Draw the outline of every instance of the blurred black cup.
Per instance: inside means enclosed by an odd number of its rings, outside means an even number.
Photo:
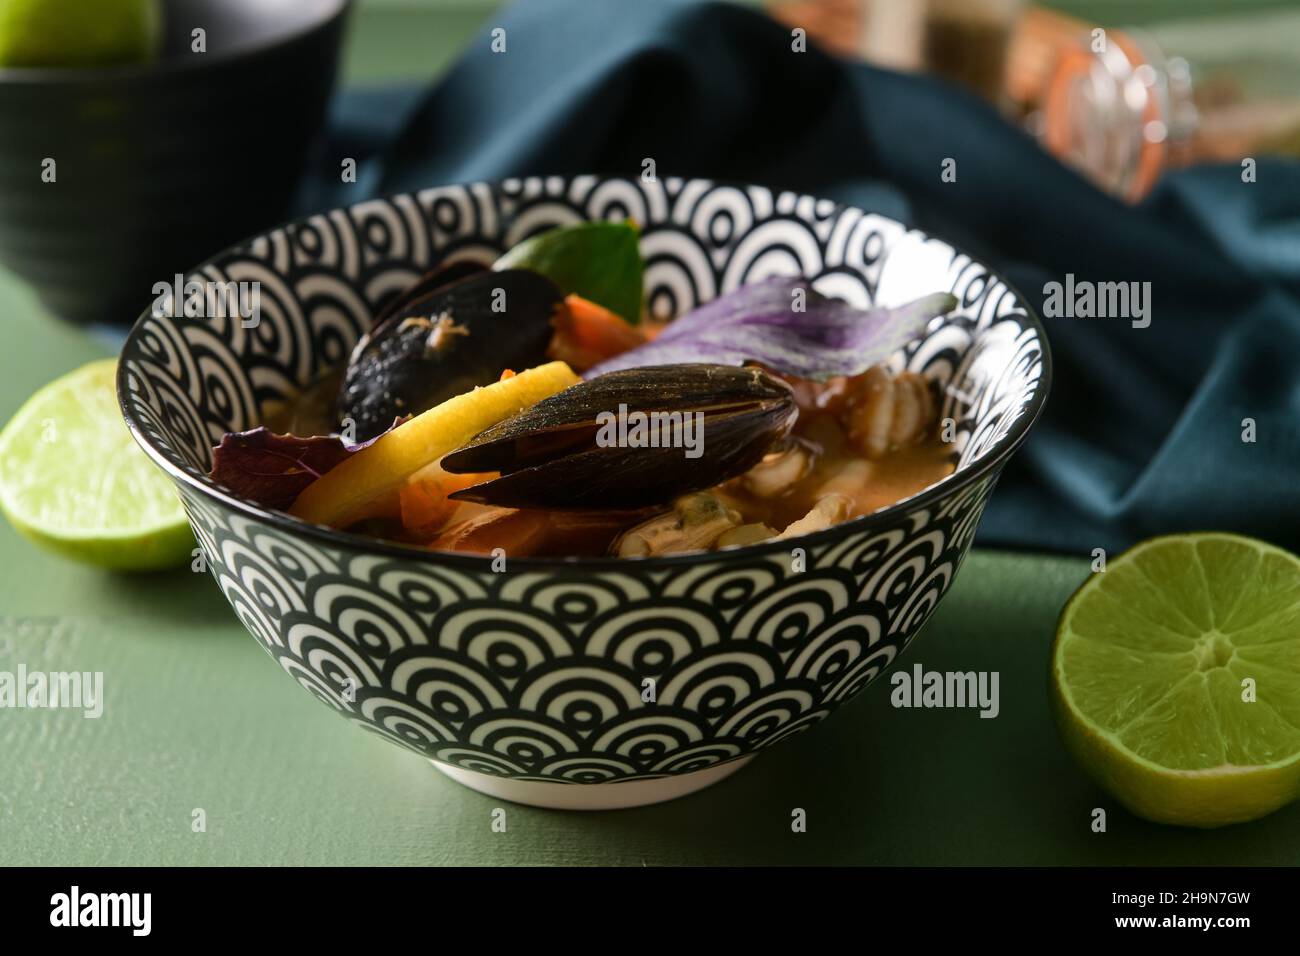
[[[0,263],[31,284],[51,312],[76,322],[132,322],[154,297],[152,289],[228,245],[284,219],[311,146],[323,127],[351,0],[170,0],[166,3],[162,58],[150,64],[97,69],[0,69]],[[193,30],[206,31],[206,52],[193,52]],[[55,182],[42,181],[47,159],[54,159]]]

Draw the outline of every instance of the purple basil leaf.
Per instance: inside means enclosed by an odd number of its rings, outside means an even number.
[[[248,431],[225,434],[214,452],[210,477],[244,498],[262,506],[285,510],[309,484],[339,464],[354,452],[372,443],[375,439],[354,445],[335,435],[306,437],[275,433],[263,426]]]
[[[818,381],[841,375],[856,375],[879,363],[923,332],[931,320],[956,308],[957,300],[949,293],[935,293],[896,308],[857,309],[838,299],[829,298],[814,291],[807,280],[796,277],[772,277],[737,289],[699,307],[670,323],[656,339],[588,369],[584,379],[628,367],[688,363],[742,364],[754,361],[776,372]],[[803,311],[794,309],[796,290],[803,290]]]

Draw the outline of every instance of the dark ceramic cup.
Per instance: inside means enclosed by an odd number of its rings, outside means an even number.
[[[333,85],[349,0],[167,0],[163,56],[152,64],[98,69],[0,69],[0,263],[33,286],[43,303],[56,314],[75,321],[130,322],[153,297],[152,289],[215,250],[278,221],[286,214],[310,147],[322,126]],[[195,29],[205,30],[206,52],[193,52]],[[48,158],[54,160],[54,182],[43,180]]]

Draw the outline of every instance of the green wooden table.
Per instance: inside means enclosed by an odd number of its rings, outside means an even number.
[[[1061,604],[1088,571],[1084,560],[976,551],[967,562],[949,596],[903,660],[933,669],[999,671],[1000,716],[982,720],[974,710],[894,710],[884,678],[826,723],[764,755],[735,776],[697,795],[656,807],[592,815],[506,806],[506,833],[492,831],[494,800],[452,784],[422,759],[352,727],[300,690],[244,632],[206,573],[112,576],[46,555],[0,524],[0,669],[102,671],[105,684],[104,714],[95,720],[67,710],[0,710],[0,864],[573,864],[606,863],[1068,864],[1295,863],[1300,853],[1300,805],[1257,823],[1208,833],[1149,825],[1123,812],[1088,782],[1063,753],[1048,716],[1046,686],[1049,642]],[[6,346],[0,353],[0,418],[7,418],[27,394],[52,377],[104,352],[90,337],[55,323],[10,279],[0,287]],[[1091,810],[1108,808],[1108,832],[1091,832]],[[807,811],[807,833],[790,832],[795,807]],[[206,833],[191,829],[195,809],[204,810]]]
[[[188,571],[126,578],[79,567],[36,550],[0,522],[0,669],[102,671],[105,684],[104,714],[91,720],[74,711],[0,710],[0,864],[853,864],[1293,864],[1300,860],[1300,805],[1251,824],[1207,833],[1156,826],[1131,817],[1091,785],[1062,751],[1047,711],[1047,654],[1059,607],[1088,572],[1082,559],[975,551],[948,597],[902,662],[937,670],[988,670],[1000,674],[1001,710],[997,719],[981,719],[975,710],[894,710],[884,678],[824,724],[770,751],[733,777],[697,795],[655,807],[590,815],[510,806],[457,786],[420,759],[347,724],[294,685],[241,628],[208,576]],[[94,336],[60,325],[11,277],[0,274],[0,421],[41,383],[105,352]],[[363,9],[354,43],[348,74],[354,80],[394,75],[385,31],[400,33],[413,15]],[[444,47],[419,51],[425,62],[443,62],[484,15],[481,10],[439,35]],[[1090,826],[1095,806],[1108,809],[1108,832],[1095,834]],[[791,813],[806,810],[807,831],[791,832]],[[505,806],[506,832],[493,831],[493,810]],[[203,810],[205,831],[194,830],[195,810]]]

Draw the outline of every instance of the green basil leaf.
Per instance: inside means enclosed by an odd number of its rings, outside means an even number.
[[[606,308],[633,324],[641,320],[643,289],[643,264],[639,249],[638,230],[629,223],[589,222],[555,228],[519,243],[496,262],[493,269],[524,269],[536,272],[550,279],[565,294],[575,294]]]

